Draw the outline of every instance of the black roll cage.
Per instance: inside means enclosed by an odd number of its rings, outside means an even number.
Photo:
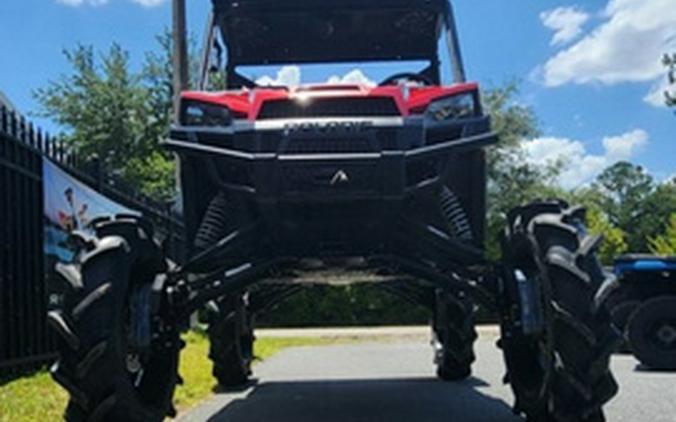
[[[231,0],[213,0],[213,7],[208,17],[202,51],[198,90],[204,90],[208,88],[210,80],[210,72],[221,70],[225,71],[227,87],[240,87],[255,88],[255,83],[237,72],[237,66],[250,63],[240,63],[234,59],[228,48],[229,40],[225,38],[225,32],[221,27],[221,14],[228,12],[234,8],[238,8],[240,3],[259,12],[267,7],[271,8],[275,11],[288,7],[289,11],[314,12],[320,13],[337,6],[346,7],[353,7],[357,9],[371,10],[379,3],[372,0],[361,0],[357,2],[346,0],[284,0],[268,3],[264,0],[235,1]],[[438,0],[434,2],[415,0],[388,0],[387,5],[414,9],[418,7],[438,7],[433,9],[438,12],[441,25],[440,36],[446,37],[446,42],[451,63],[451,67],[454,83],[462,83],[466,81],[466,77],[452,3],[447,0]],[[391,57],[392,60],[403,59],[426,60],[430,62],[430,66],[420,72],[436,81],[440,80],[440,61],[438,51],[434,54],[423,57]],[[381,57],[377,58],[360,57],[350,60],[344,59],[335,61],[335,63],[353,61],[380,61],[387,60]],[[227,56],[227,62],[223,70],[221,64],[224,45]],[[260,63],[263,64],[291,64],[279,61]],[[217,63],[212,65],[211,60],[214,53],[217,57]],[[320,59],[316,63],[328,62]]]

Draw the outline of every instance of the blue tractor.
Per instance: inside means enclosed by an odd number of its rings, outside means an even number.
[[[619,281],[617,290],[611,296],[613,321],[624,333],[627,347],[643,365],[651,369],[676,370],[676,257],[660,257],[649,255],[625,255],[615,261],[614,272]]]

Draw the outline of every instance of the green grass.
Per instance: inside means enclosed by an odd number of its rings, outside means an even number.
[[[60,421],[68,398],[67,393],[53,381],[47,371],[44,370],[9,381],[0,379],[0,422]],[[211,361],[207,358],[209,344],[205,334],[197,332],[190,332],[183,337],[187,344],[181,355],[180,372],[185,381],[184,385],[177,388],[175,396],[175,403],[179,411],[192,407],[211,395],[216,385],[211,373]],[[262,338],[255,342],[255,352],[257,359],[262,360],[269,358],[283,349],[292,347],[334,344],[351,340],[347,339],[320,338]]]
[[[19,421],[23,422],[34,421],[59,421],[67,400],[67,393],[53,381],[47,371],[42,371],[8,382],[0,380],[0,422],[8,422]]]

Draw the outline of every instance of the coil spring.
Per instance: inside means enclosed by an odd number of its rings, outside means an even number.
[[[456,239],[466,242],[472,242],[474,237],[469,219],[459,199],[456,194],[446,187],[443,187],[440,197],[440,205],[443,216],[447,223],[451,236]]]
[[[225,194],[221,192],[214,197],[207,208],[202,221],[196,234],[194,244],[194,248],[196,252],[202,251],[223,238],[231,227],[232,223],[231,207]]]

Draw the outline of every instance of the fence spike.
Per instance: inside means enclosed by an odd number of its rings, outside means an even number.
[[[52,140],[50,134],[47,132],[45,132],[45,152],[47,156],[47,157],[52,158]]]
[[[18,137],[23,143],[28,144],[26,137],[26,121],[24,117],[25,116],[20,116],[19,119],[19,128],[20,132]]]
[[[43,153],[44,153],[43,146],[43,136],[41,128],[38,127],[37,130],[36,136],[37,148]]]

